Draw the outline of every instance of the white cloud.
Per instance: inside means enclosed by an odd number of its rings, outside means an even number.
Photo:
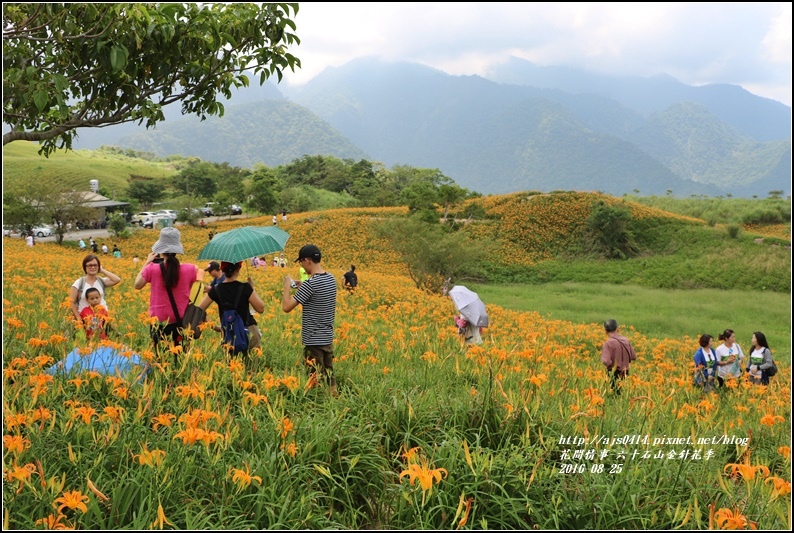
[[[605,74],[647,76],[666,73],[687,84],[722,83],[740,84],[753,93],[791,104],[791,3],[504,3],[459,2],[455,3],[309,3],[302,3],[295,21],[302,44],[291,51],[301,59],[302,69],[284,76],[289,84],[303,84],[329,66],[340,66],[357,57],[370,56],[421,63],[454,74],[482,74],[487,67],[514,55],[542,65],[566,65]]]

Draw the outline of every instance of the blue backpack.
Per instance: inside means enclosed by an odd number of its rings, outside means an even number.
[[[224,344],[232,346],[231,353],[236,354],[247,352],[249,345],[249,332],[242,319],[236,310],[238,304],[244,287],[240,287],[235,300],[234,309],[223,310],[221,314],[221,325]],[[216,292],[221,284],[215,287]]]

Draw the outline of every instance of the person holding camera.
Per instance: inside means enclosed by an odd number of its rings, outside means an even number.
[[[189,302],[191,285],[198,279],[198,266],[189,263],[181,264],[175,255],[184,253],[179,230],[173,227],[165,227],[161,231],[159,240],[152,246],[152,251],[147,257],[141,270],[136,277],[134,284],[136,290],[142,289],[147,283],[151,285],[149,315],[157,319],[158,323],[152,325],[150,331],[156,353],[160,342],[169,339],[176,346],[181,346],[183,339],[180,332],[181,326],[179,319],[183,316]],[[169,291],[173,297],[179,316],[175,315]]]
[[[301,340],[304,346],[304,357],[310,373],[310,380],[315,378],[317,368],[330,386],[331,394],[336,396],[337,392],[336,382],[333,371],[333,358],[334,324],[336,307],[337,283],[333,276],[321,267],[321,253],[318,247],[312,244],[307,244],[300,249],[298,257],[295,261],[309,273],[309,278],[302,282],[295,282],[289,275],[284,278],[283,289],[282,308],[285,313],[289,313],[300,304],[303,308]],[[293,297],[290,292],[292,288],[298,288]]]

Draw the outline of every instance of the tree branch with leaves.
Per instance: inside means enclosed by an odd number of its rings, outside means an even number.
[[[284,70],[300,68],[300,60],[287,51],[287,46],[300,44],[292,18],[298,13],[298,3],[238,3],[186,4],[118,3],[103,4],[81,3],[4,3],[3,8],[3,120],[12,130],[3,135],[3,145],[19,140],[37,141],[42,144],[40,153],[47,156],[58,148],[70,149],[79,128],[102,127],[133,121],[151,128],[164,119],[162,106],[181,101],[183,114],[195,113],[203,119],[210,115],[223,116],[224,106],[216,100],[220,94],[230,99],[232,87],[249,86],[246,70],[259,76],[260,85],[273,75],[281,81]]]

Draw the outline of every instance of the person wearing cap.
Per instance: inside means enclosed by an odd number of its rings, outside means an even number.
[[[181,264],[175,255],[184,253],[179,230],[174,227],[166,227],[161,230],[159,239],[153,246],[134,282],[134,288],[139,291],[147,284],[151,284],[149,315],[159,322],[151,326],[151,334],[156,353],[160,342],[170,339],[176,347],[182,344],[181,326],[176,315],[168,293],[170,288],[180,318],[183,316],[189,302],[191,285],[197,280],[199,271],[197,266],[189,263]]]
[[[337,291],[337,283],[333,276],[321,267],[321,253],[318,247],[312,244],[307,244],[300,249],[296,262],[305,269],[310,277],[305,281],[294,282],[289,275],[284,278],[282,306],[284,312],[289,313],[300,304],[303,308],[301,341],[304,346],[304,357],[311,375],[318,369],[330,386],[332,395],[336,395],[336,382],[333,370],[333,355],[334,327]],[[298,290],[292,296],[291,289],[294,285]]]
[[[219,284],[224,282],[226,278],[222,271],[221,266],[218,262],[212,260],[204,270],[205,272],[209,272],[213,279],[208,286],[204,286],[204,292],[208,293],[211,288]]]
[[[604,324],[604,328],[608,338],[602,348],[602,352],[601,361],[605,366],[610,377],[612,389],[618,394],[620,394],[620,385],[619,380],[623,380],[629,373],[630,362],[636,360],[637,356],[629,340],[618,333],[618,325],[617,321],[613,319],[609,319]]]

